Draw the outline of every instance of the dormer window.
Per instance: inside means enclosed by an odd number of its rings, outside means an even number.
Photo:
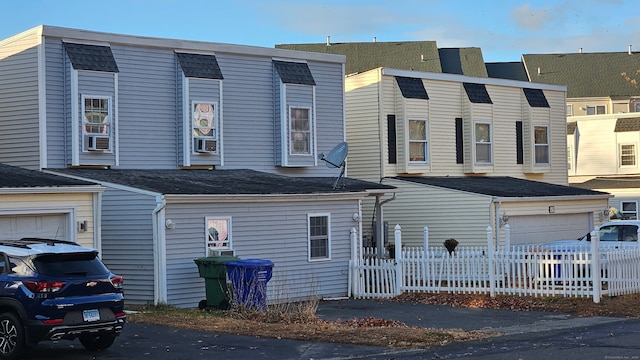
[[[216,103],[208,102],[193,102],[192,109],[193,129],[195,152],[217,152],[217,140],[218,136],[217,125],[217,108]]]
[[[82,121],[83,137],[83,149],[86,151],[105,151],[110,150],[111,110],[111,100],[109,97],[89,96],[82,96],[82,111],[83,117]]]

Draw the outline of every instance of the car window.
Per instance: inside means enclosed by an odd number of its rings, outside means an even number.
[[[105,266],[99,259],[96,253],[92,252],[84,252],[82,253],[76,253],[54,254],[40,256],[34,259],[33,261],[38,273],[50,276],[63,277],[104,275],[110,271]]]
[[[9,265],[10,269],[7,269],[7,272],[25,276],[30,276],[34,274],[33,269],[23,259],[9,256]]]
[[[621,236],[622,241],[637,241],[638,239],[637,237],[638,227],[634,225],[624,225],[622,228],[622,238]]]
[[[627,241],[638,241],[638,225],[610,225],[601,227],[599,233],[600,241],[606,242]]]
[[[617,225],[610,225],[608,226],[604,226],[600,228],[599,233],[599,240],[602,241],[618,241],[619,237],[619,233],[621,226]]]

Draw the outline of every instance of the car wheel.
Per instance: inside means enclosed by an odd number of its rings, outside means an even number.
[[[103,350],[111,346],[115,340],[116,335],[112,334],[86,334],[80,336],[79,339],[82,345],[88,350],[95,351],[99,350]]]
[[[24,340],[25,336],[24,329],[19,319],[12,313],[4,313],[0,315],[0,359],[17,359],[22,353],[24,346]]]

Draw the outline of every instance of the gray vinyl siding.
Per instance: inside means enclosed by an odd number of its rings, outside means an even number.
[[[315,112],[316,130],[317,153],[327,153],[336,145],[341,142],[346,140],[346,134],[344,114],[344,76],[341,64],[314,62],[309,62],[308,64],[316,82],[315,91]],[[320,170],[324,170],[325,165],[319,162]]]
[[[199,101],[212,102],[216,103],[217,123],[217,130],[219,135],[218,142],[218,153],[193,153],[193,133],[191,130],[186,138],[190,140],[191,144],[189,148],[191,155],[191,165],[220,165],[222,145],[220,141],[223,135],[220,126],[222,122],[221,117],[221,111],[220,80],[214,80],[189,78],[189,100],[187,103],[189,107],[187,117],[189,124],[189,129],[191,129],[193,120],[192,107],[192,101]],[[179,130],[183,129],[180,125]]]
[[[57,168],[64,167],[71,162],[71,130],[70,126],[71,120],[71,107],[70,98],[71,94],[70,77],[70,72],[71,66],[65,54],[61,41],[57,39],[51,39],[45,38],[44,44],[45,48],[46,101],[47,167]]]
[[[21,37],[16,36],[12,41],[0,42],[0,109],[4,110],[0,114],[0,162],[6,164],[25,167],[40,170],[39,143],[39,111],[38,72],[38,48],[40,40],[36,31]]]
[[[216,57],[224,77],[224,91],[223,95],[224,111],[224,153],[226,169],[250,168],[261,171],[274,171],[274,153],[273,149],[274,139],[274,103],[275,99],[273,81],[273,67],[271,58],[257,58],[253,56],[238,54],[216,53]]]
[[[115,273],[125,278],[124,293],[128,304],[146,304],[153,303],[154,297],[154,252],[152,219],[153,211],[156,205],[155,198],[151,196],[138,194],[131,192],[109,188],[103,193],[102,208],[102,257],[106,265]]]
[[[182,116],[177,114],[176,58],[172,49],[144,48],[111,44],[111,48],[119,69],[119,97],[118,101],[119,123],[118,131],[120,168],[135,168],[139,169],[158,168],[177,168],[176,143],[176,121],[182,121]]]
[[[358,224],[352,221],[352,214],[358,211],[358,200],[343,200],[339,201],[313,201],[254,203],[218,203],[200,204],[168,203],[165,216],[176,223],[176,230],[167,230],[167,273],[168,303],[180,307],[196,307],[199,301],[206,298],[204,279],[200,278],[194,259],[206,256],[205,241],[205,217],[223,216],[232,218],[231,237],[236,256],[242,259],[252,258],[270,260],[274,263],[272,280],[268,284],[268,299],[270,303],[281,301],[285,298],[293,299],[347,296],[348,284],[348,263],[351,253],[349,234],[350,229]],[[331,225],[331,261],[307,262],[307,217],[308,213],[326,213],[330,215]]]

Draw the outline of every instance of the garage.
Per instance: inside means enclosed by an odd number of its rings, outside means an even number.
[[[29,237],[50,238],[64,240],[69,240],[68,221],[69,213],[50,213],[48,214],[35,214],[13,215],[6,215],[0,216],[0,239],[17,239],[25,237]]]
[[[562,239],[576,239],[588,233],[591,229],[591,217],[590,213],[578,213],[574,214],[553,214],[539,215],[513,216],[509,218],[511,245],[533,244]]]

